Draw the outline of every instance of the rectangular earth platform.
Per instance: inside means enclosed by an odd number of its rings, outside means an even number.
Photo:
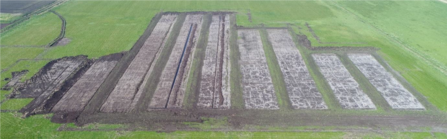
[[[242,76],[243,97],[244,97],[246,109],[279,109],[275,92],[271,77],[263,48],[263,46],[259,31],[254,29],[238,29],[238,44],[240,55],[239,63]]]
[[[186,88],[187,80],[189,76],[189,71],[192,60],[194,53],[194,49],[197,41],[199,37],[202,24],[203,20],[203,15],[199,14],[190,14],[192,15],[187,15],[185,20],[182,25],[180,32],[177,38],[172,51],[160,78],[160,82],[159,82],[149,105],[148,110],[153,109],[176,108],[180,108],[182,105]]]
[[[117,60],[113,61],[98,61],[93,64],[84,74],[70,89],[62,98],[52,109],[53,112],[78,112],[82,111],[89,101],[93,96],[97,90],[118,62]]]
[[[308,70],[305,64],[305,62],[302,58],[299,51],[293,41],[287,29],[267,29],[268,36],[279,63],[280,68],[283,74],[284,80],[286,84],[286,88],[289,95],[290,100],[294,109],[326,109],[328,108],[323,99],[322,95],[318,90],[315,83]]]
[[[203,63],[202,70],[200,85],[200,92],[197,105],[200,108],[213,108],[230,109],[230,87],[229,83],[230,77],[230,70],[229,55],[230,49],[229,45],[230,23],[229,15],[213,15],[211,24],[209,30],[208,42],[206,47],[205,56]]]
[[[142,85],[143,79],[146,75],[149,69],[153,65],[153,61],[156,61],[155,57],[158,52],[159,54],[160,47],[162,47],[167,37],[170,33],[175,22],[177,18],[177,15],[172,14],[168,15],[163,15],[157,24],[148,38],[143,45],[118,82],[114,89],[109,96],[106,101],[102,106],[100,112],[128,112],[134,109],[135,105],[134,105],[139,99],[141,91],[137,93],[138,88]]]
[[[332,89],[335,96],[338,100],[342,107],[346,109],[377,109],[371,100],[363,91],[359,86],[359,85],[349,72],[344,66],[341,62],[339,58],[334,54],[312,54],[313,59],[318,66],[321,72]]]
[[[370,82],[382,95],[393,109],[412,110],[425,110],[425,107],[399,82],[394,78],[392,74],[387,71],[372,55],[368,54],[348,54],[349,58],[366,77]]]
[[[78,70],[78,68],[82,62],[86,63],[88,57],[84,56],[78,56],[74,57],[67,57],[52,61],[46,65],[37,73],[29,80],[28,80],[23,84],[15,87],[18,88],[14,90],[14,98],[35,98],[40,96],[44,92],[49,89],[53,89],[56,86],[60,85],[74,72]]]
[[[25,83],[26,87],[24,90],[33,90],[33,93],[41,94],[38,96],[20,111],[26,113],[26,115],[46,111],[44,106],[55,93],[62,89],[64,85],[67,80],[73,78],[78,71],[83,67],[87,65],[88,60],[86,56],[78,56],[76,57],[69,57],[60,59],[56,61],[52,61],[40,70],[36,75],[32,77],[30,84]]]

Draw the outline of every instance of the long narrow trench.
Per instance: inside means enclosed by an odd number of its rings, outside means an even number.
[[[216,66],[214,84],[214,90],[212,96],[212,108],[218,108],[218,106],[214,106],[216,105],[214,104],[223,105],[224,99],[222,92],[222,82],[223,62],[223,58],[225,53],[225,49],[224,45],[225,41],[225,16],[219,16],[219,25],[220,23],[219,29],[220,29],[218,37],[218,45],[216,56]],[[217,100],[216,93],[219,98],[218,102],[216,104],[216,98]]]
[[[167,108],[170,101],[170,97],[173,92],[177,93],[178,92],[178,86],[176,90],[173,90],[174,87],[176,82],[176,79],[179,74],[179,72],[181,68],[184,68],[184,66],[181,66],[182,64],[183,58],[185,54],[185,51],[187,51],[187,47],[190,41],[191,32],[193,31],[193,28],[197,25],[191,24],[190,27],[186,41],[184,45],[184,46],[181,57],[180,58],[176,71],[168,96],[165,106],[165,108]],[[182,65],[185,65],[185,67],[187,62],[189,56],[188,55],[185,59],[185,63]],[[176,94],[174,98],[174,105],[177,98],[177,94]],[[182,72],[180,74],[183,75],[183,69]],[[189,55],[189,53],[186,54]],[[191,45],[190,47],[192,47]]]
[[[222,16],[221,31],[221,39],[220,37],[221,51],[220,56],[219,69],[218,80],[219,80],[217,88],[218,93],[219,97],[219,105],[223,105],[224,98],[222,92],[222,81],[223,63],[225,62],[223,62],[225,51],[225,45],[224,47],[225,39],[225,16]]]
[[[218,39],[216,46],[217,46],[216,50],[217,49],[215,58],[216,60],[214,75],[215,75],[212,83],[213,87],[212,97],[211,108],[214,108],[215,102],[216,101],[215,98],[215,94],[217,89],[216,85],[218,81],[219,82],[216,77],[218,75],[219,75],[218,69],[219,61],[217,61],[219,58],[219,42],[220,36],[218,33],[217,37],[217,41]],[[220,27],[221,20],[221,16],[219,16],[219,23],[218,21],[219,25],[218,30],[219,30],[221,26]]]

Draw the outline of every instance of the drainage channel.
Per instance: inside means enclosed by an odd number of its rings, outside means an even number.
[[[218,48],[216,49],[218,50],[216,53],[216,66],[215,64],[216,70],[215,68],[214,86],[212,96],[212,101],[211,108],[217,108],[219,107],[214,105],[216,104],[219,105],[223,105],[224,98],[222,92],[222,82],[223,62],[225,48],[224,45],[225,38],[224,40],[225,34],[225,16],[219,16],[219,32],[217,44]],[[216,102],[217,97],[215,96],[218,96],[218,102]],[[215,94],[216,92],[217,94],[217,95]]]
[[[188,35],[184,46],[183,51],[178,64],[174,78],[171,86],[170,91],[168,96],[167,101],[165,105],[165,107],[166,109],[170,100],[170,97],[174,87],[176,79],[178,75],[182,61],[187,47],[188,43],[190,39],[191,32],[193,28],[193,24],[191,24],[190,27]]]
[[[225,36],[225,16],[222,16],[221,25],[221,29],[220,44],[221,48],[219,62],[219,68],[218,66],[219,73],[217,74],[218,78],[217,78],[219,82],[218,81],[217,90],[219,97],[219,105],[223,105],[224,97],[223,99],[222,88],[222,82],[223,62],[225,50],[225,44],[224,46]]]

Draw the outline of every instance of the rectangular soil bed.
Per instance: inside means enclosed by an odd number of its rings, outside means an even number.
[[[121,54],[116,54],[111,56],[116,56],[117,58],[109,60],[110,59],[101,59],[97,60],[71,88],[53,108],[52,111],[55,112],[78,112],[82,111],[88,102],[92,97],[103,82],[118,62],[119,58],[121,58]],[[105,58],[111,58],[113,57],[107,56]]]
[[[201,79],[200,86],[200,92],[197,106],[201,108],[219,108],[226,109],[230,108],[230,89],[229,82],[230,78],[229,74],[230,70],[229,55],[229,33],[230,35],[229,28],[230,24],[229,20],[229,15],[214,15],[210,26],[207,47],[206,45],[205,57],[203,62]]]
[[[267,29],[268,37],[272,45],[273,49],[275,53],[286,84],[286,88],[289,95],[290,100],[294,109],[327,109],[327,107],[320,92],[318,90],[314,81],[310,75],[304,61],[301,56],[299,51],[295,45],[287,29]]]
[[[177,15],[163,15],[155,27],[151,34],[145,42],[118,82],[114,89],[109,96],[104,104],[102,105],[101,110],[103,112],[128,112],[134,109],[136,103],[139,99],[141,91],[137,93],[138,88],[142,85],[143,80],[147,73],[152,64],[155,60],[155,56],[163,45],[167,36],[168,36],[171,31],[172,27],[176,20]]]
[[[336,97],[343,108],[348,109],[377,109],[373,103],[369,97],[364,93],[357,82],[352,76],[349,72],[344,66],[338,57],[334,54],[312,54],[313,59],[318,66],[320,71],[326,79]]]
[[[271,77],[265,55],[259,31],[252,29],[239,29],[238,32],[238,45],[240,53],[240,57],[239,61],[242,78],[243,95],[245,102],[245,107],[248,109],[279,109],[275,92]]]
[[[374,87],[378,90],[393,109],[402,109],[406,110],[409,109],[424,110],[425,108],[411,93],[394,78],[392,74],[387,71],[372,55],[368,54],[348,54],[349,58],[366,77]]]
[[[186,88],[186,82],[189,75],[189,71],[193,56],[194,56],[194,50],[196,42],[199,37],[202,24],[203,20],[203,15],[199,14],[192,14],[187,16],[181,28],[175,44],[173,49],[161,75],[160,80],[154,93],[149,105],[149,109],[179,108],[182,106],[184,96]]]
[[[78,56],[74,57],[66,57],[56,60],[51,61],[46,65],[37,73],[29,80],[28,79],[22,87],[18,87],[17,91],[21,93],[17,96],[35,96],[37,97],[21,110],[25,115],[29,115],[49,112],[51,109],[59,100],[71,86],[71,82],[77,78],[77,74],[82,69],[88,65],[88,60],[86,56]]]

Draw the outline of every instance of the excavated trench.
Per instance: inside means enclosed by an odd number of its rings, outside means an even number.
[[[165,107],[166,108],[167,108],[171,98],[170,98],[172,93],[175,93],[174,96],[172,103],[173,104],[175,104],[177,99],[178,94],[177,94],[180,88],[181,82],[182,84],[181,78],[179,82],[176,82],[178,75],[180,78],[184,76],[183,75],[185,70],[185,68],[188,62],[190,53],[193,46],[193,41],[192,41],[195,36],[194,37],[194,33],[192,34],[190,33],[195,32],[195,31],[197,27],[197,24],[191,24],[188,34],[183,50],[182,54],[180,58],[172,84],[170,90]],[[189,45],[190,47],[187,46]]]

